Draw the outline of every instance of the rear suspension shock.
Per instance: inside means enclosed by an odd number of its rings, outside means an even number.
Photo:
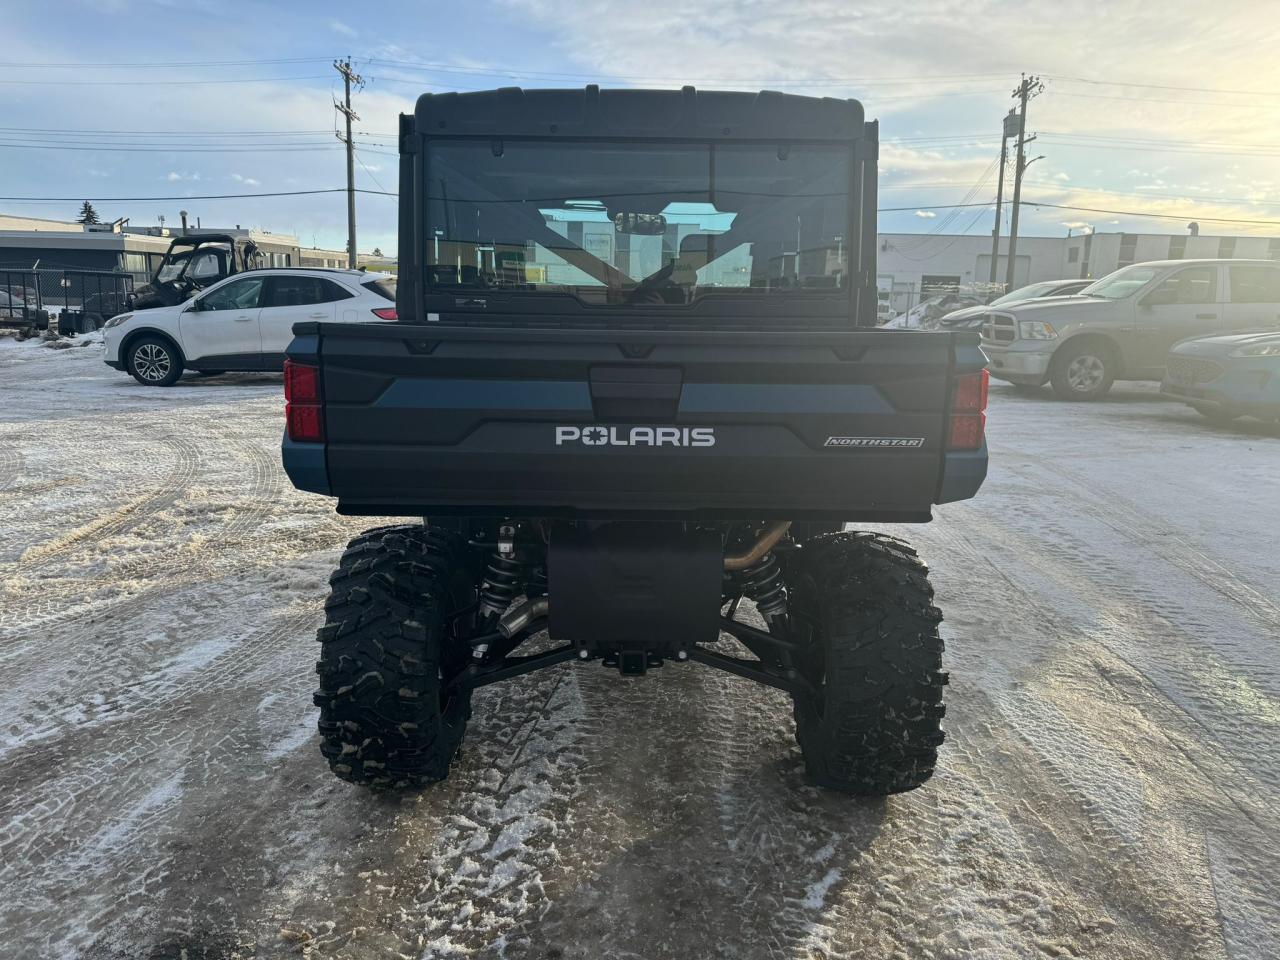
[[[517,526],[504,523],[499,529],[496,552],[491,555],[486,567],[484,579],[478,592],[478,608],[482,620],[501,616],[524,590],[533,568],[533,562],[527,550],[516,548]]]
[[[761,614],[769,621],[787,614],[787,598],[778,561],[773,552],[769,551],[753,564],[742,571],[740,578],[743,594],[754,601]]]

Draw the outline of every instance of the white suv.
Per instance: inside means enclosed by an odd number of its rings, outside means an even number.
[[[306,321],[370,322],[396,320],[394,275],[347,270],[304,269],[258,269],[229,277],[182,304],[135,311],[111,318],[104,327],[105,362],[114,368],[127,371],[145,386],[168,386],[176,382],[186,368],[208,375],[229,371],[281,370],[294,323]]]

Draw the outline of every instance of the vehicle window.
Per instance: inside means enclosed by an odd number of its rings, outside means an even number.
[[[532,293],[571,293],[591,303],[685,304],[708,292],[737,291],[741,296],[794,295],[797,291],[838,290],[847,286],[851,158],[847,148],[822,145],[794,146],[698,143],[629,145],[594,142],[506,142],[500,155],[486,142],[433,142],[428,165],[432,174],[428,214],[434,238],[427,251],[428,274],[435,289],[493,288]]]
[[[1048,295],[1053,290],[1054,284],[1050,282],[1041,282],[1028,285],[1014,290],[992,301],[990,305],[998,305],[1026,300]]]
[[[266,305],[270,307],[283,307],[326,303],[352,296],[337,285],[323,278],[304,276],[277,276],[271,278],[270,291]]]
[[[328,279],[321,279],[324,298],[322,302],[331,302],[354,297],[355,295],[337,283]]]
[[[191,279],[207,279],[218,276],[221,272],[220,258],[212,251],[203,251],[194,255],[190,263],[187,274]]]
[[[1086,287],[1081,292],[1087,295],[1115,300],[1131,296],[1156,277],[1158,269],[1145,265],[1134,265],[1116,271]]]
[[[201,310],[209,311],[254,309],[260,306],[263,281],[261,277],[237,279],[208,293],[199,300]]]
[[[360,285],[366,289],[390,301],[396,301],[396,278],[390,277],[371,280],[365,282]]]
[[[1230,298],[1233,303],[1280,303],[1280,269],[1266,266],[1252,265],[1229,265]]]
[[[1216,302],[1216,288],[1218,271],[1216,266],[1198,266],[1179,270],[1162,281],[1155,289],[1161,291],[1171,289],[1175,292],[1177,304],[1203,304]]]

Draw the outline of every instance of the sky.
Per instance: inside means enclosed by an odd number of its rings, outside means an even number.
[[[345,185],[344,149],[334,136],[341,82],[332,60],[349,56],[364,82],[354,95],[358,188],[358,226],[361,251],[396,249],[396,176],[395,125],[420,93],[510,86],[705,87],[858,98],[880,126],[880,229],[885,232],[990,234],[1001,123],[1023,72],[1044,83],[1028,110],[1028,160],[1023,199],[1056,206],[1023,207],[1021,234],[1059,237],[1069,231],[1183,232],[1194,219],[1204,234],[1280,236],[1280,3],[1275,0],[1058,2],[991,0],[756,0],[695,4],[680,0],[478,0],[463,3],[383,1],[373,5],[245,0],[53,0],[39,4],[5,0],[0,37],[0,194],[5,198],[68,198],[42,202],[0,198],[0,212],[70,220],[88,198],[104,220],[128,216],[132,225],[177,224],[181,209],[206,227],[240,225],[296,234],[304,246],[345,247],[345,196],[337,192],[282,197],[196,198],[209,195],[335,190]]]

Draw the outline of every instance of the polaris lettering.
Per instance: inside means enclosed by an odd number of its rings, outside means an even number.
[[[581,444],[585,446],[610,446],[633,447],[643,446],[662,447],[709,447],[715,445],[714,428],[666,427],[616,427],[590,426],[582,427],[565,425],[555,427],[555,445],[560,446],[567,444]]]

